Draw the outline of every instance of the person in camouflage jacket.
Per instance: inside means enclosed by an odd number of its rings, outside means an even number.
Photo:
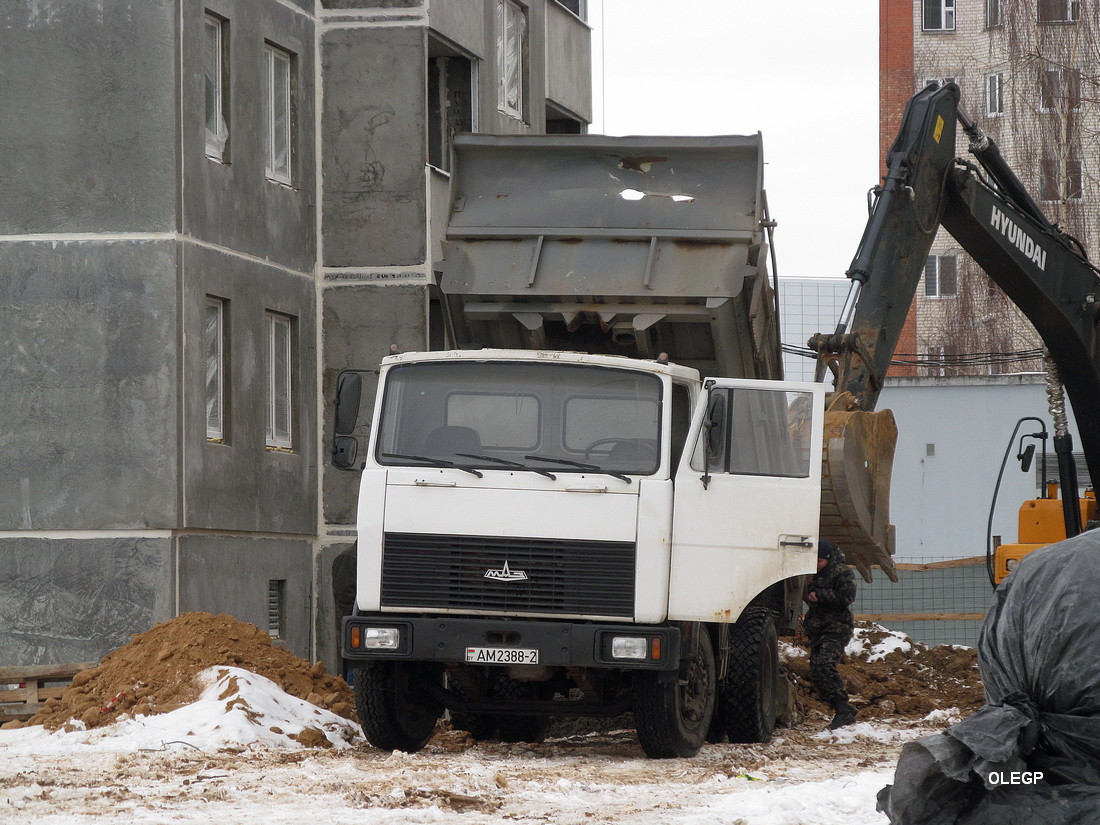
[[[834,729],[854,723],[857,711],[848,703],[848,696],[836,667],[853,633],[854,618],[849,606],[855,600],[856,588],[854,574],[846,563],[841,549],[831,542],[821,540],[818,547],[818,571],[811,579],[806,591],[805,600],[809,606],[803,622],[804,632],[810,644],[810,680],[820,697],[831,706],[835,715],[828,728]]]

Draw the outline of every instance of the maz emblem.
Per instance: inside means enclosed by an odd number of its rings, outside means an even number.
[[[521,570],[513,571],[511,570],[507,561],[506,561],[501,569],[490,569],[485,572],[484,577],[488,579],[503,581],[519,581],[528,579],[527,573]]]

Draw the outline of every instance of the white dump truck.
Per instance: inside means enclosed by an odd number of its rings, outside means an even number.
[[[360,472],[355,610],[344,619],[342,646],[366,735],[376,747],[413,752],[423,747],[446,708],[455,725],[483,738],[537,740],[550,717],[632,714],[644,752],[654,758],[693,756],[705,741],[767,742],[773,732],[779,688],[777,634],[796,627],[804,578],[815,570],[821,516],[824,384],[782,382],[775,300],[767,269],[769,247],[760,136],[712,138],[488,137],[459,137],[441,286],[450,310],[450,351],[393,354],[382,361],[369,441],[360,458],[350,433],[361,388],[355,372],[340,377],[334,463]]]

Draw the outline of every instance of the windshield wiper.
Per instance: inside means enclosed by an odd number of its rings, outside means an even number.
[[[560,458],[535,455],[525,455],[524,458],[530,460],[536,460],[556,463],[608,475],[624,481],[629,484],[632,483],[632,479],[625,475],[617,472],[606,470],[599,466]]]
[[[449,460],[425,456],[389,453],[381,453],[382,458],[393,458],[403,460],[412,460],[425,462],[435,466],[459,469],[472,474],[479,478],[483,478],[483,473],[475,469],[461,465]]]
[[[493,456],[480,455],[464,453],[457,453],[457,455],[470,458],[497,463],[506,466],[533,472],[556,481],[556,476],[548,471],[535,468],[516,462]]]

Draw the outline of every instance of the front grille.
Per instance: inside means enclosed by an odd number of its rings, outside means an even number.
[[[384,545],[382,579],[382,607],[465,609],[559,615],[567,614],[630,618],[633,614],[635,571],[635,544],[628,542],[588,541],[580,540],[386,533]],[[486,578],[487,571],[504,571],[506,565],[513,578]]]

